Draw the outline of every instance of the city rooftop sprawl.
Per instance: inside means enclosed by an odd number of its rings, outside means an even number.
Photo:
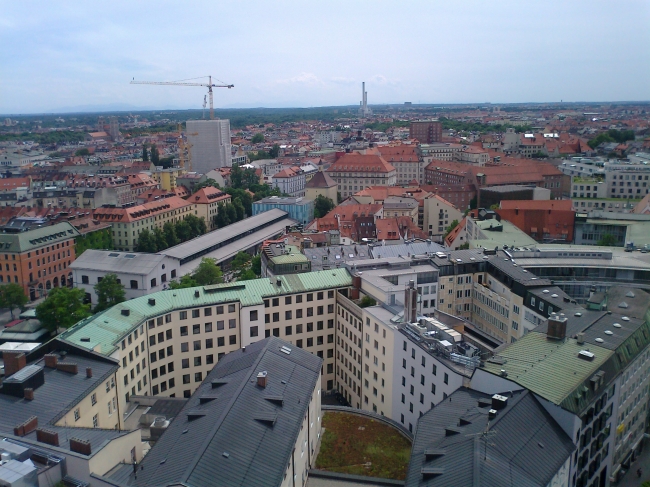
[[[15,486],[276,486],[367,485],[376,471],[367,459],[354,466],[331,449],[346,447],[327,419],[344,414],[383,425],[410,444],[410,458],[398,458],[399,475],[375,480],[378,485],[431,486],[609,487],[630,481],[641,462],[650,419],[650,103],[580,103],[495,105],[372,105],[372,83],[363,84],[357,106],[264,112],[265,121],[253,110],[215,111],[221,119],[206,118],[200,111],[18,116],[5,119],[0,131],[0,284],[19,284],[29,301],[28,307],[0,331],[3,375],[0,391],[0,484]],[[97,285],[110,274],[123,286],[126,299],[53,334],[42,327],[33,308],[60,287],[79,288],[93,309],[101,299]],[[223,270],[221,282],[194,286],[207,257]],[[344,435],[353,445],[372,434],[361,425]]]

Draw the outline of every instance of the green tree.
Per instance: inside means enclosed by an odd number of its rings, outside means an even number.
[[[201,262],[192,275],[192,277],[197,284],[197,285],[202,286],[217,284],[223,282],[223,274],[219,266],[216,265],[216,260],[211,258],[202,258]]]
[[[464,243],[459,246],[459,250],[469,249],[469,242],[466,242]]]
[[[156,252],[160,252],[168,247],[165,235],[160,228],[157,227],[153,229],[152,236],[156,248]]]
[[[616,246],[617,244],[617,240],[615,236],[611,234],[607,233],[602,235],[602,237],[597,243],[598,246]]]
[[[236,212],[236,215],[237,221],[242,221],[245,217],[245,210],[244,206],[239,198],[235,198],[232,204]]]
[[[258,277],[251,269],[247,269],[243,271],[242,271],[237,278],[237,281],[244,281],[257,279]]]
[[[377,305],[376,304],[376,300],[372,298],[369,296],[365,295],[360,301],[359,307],[363,308],[368,307]]]
[[[225,204],[218,204],[217,213],[214,217],[214,223],[217,228],[222,228],[228,225],[229,223],[228,217],[225,210]]]
[[[335,206],[334,202],[329,198],[322,195],[318,195],[314,201],[314,218],[321,218],[325,216],[328,212],[332,210]]]
[[[28,299],[24,292],[23,287],[16,283],[11,283],[0,286],[0,308],[9,308],[12,321],[14,319],[13,314],[13,309],[17,307],[23,309],[24,305],[28,302]]]
[[[261,133],[257,133],[252,137],[251,142],[253,144],[261,143],[264,142],[265,139],[263,134]]]
[[[176,223],[175,227],[177,236],[181,243],[190,240],[192,237],[192,229],[188,222],[184,220]]]
[[[174,159],[174,155],[166,157],[160,159],[159,165],[163,167],[164,169],[171,168],[173,165]]]
[[[251,261],[251,269],[255,274],[257,277],[261,276],[261,255],[257,254],[259,255],[254,256]]]
[[[116,274],[107,274],[93,287],[98,297],[98,302],[94,310],[95,313],[102,311],[124,301],[125,299],[125,294],[124,287],[118,280]]]
[[[168,284],[170,289],[180,289],[194,287],[199,286],[190,274],[181,277],[180,281],[172,281]]]
[[[159,152],[156,145],[154,144],[153,144],[150,149],[151,161],[154,165],[158,166],[160,162],[160,159]]]
[[[235,188],[230,187],[225,190],[227,194],[231,195],[233,202],[236,198],[240,200],[244,207],[245,213],[247,215],[252,215],[252,206],[253,198],[249,191],[243,189]]]
[[[75,288],[58,287],[51,290],[45,300],[36,307],[36,316],[46,329],[51,331],[55,331],[59,328],[68,328],[90,315],[90,304],[83,304],[85,292],[81,289]]]
[[[458,227],[459,221],[457,220],[453,220],[447,228],[446,226],[444,237],[442,238],[446,238],[453,230],[457,225]]]
[[[233,164],[231,168],[230,177],[230,186],[234,188],[242,188],[243,171],[238,164]]]
[[[183,220],[188,224],[190,228],[190,238],[194,238],[205,234],[207,230],[205,222],[203,219],[191,214]]]
[[[75,251],[76,255],[81,255],[85,250],[90,249],[110,250],[113,249],[113,242],[110,228],[94,231],[80,236],[75,239]]]
[[[86,156],[90,155],[90,152],[88,148],[81,148],[83,149],[79,149],[75,152],[75,156]]]
[[[146,229],[141,231],[138,237],[138,242],[135,249],[139,252],[156,253],[157,249],[155,239],[151,232]]]
[[[279,153],[280,147],[278,144],[274,144],[269,152],[270,158],[274,159],[278,157]]]
[[[142,161],[144,162],[148,162],[149,160],[149,156],[146,145],[143,145],[142,148]]]
[[[236,254],[236,255],[231,262],[231,268],[236,271],[242,269],[248,265],[251,260],[251,255],[245,252],[241,251]]]
[[[163,226],[163,232],[167,248],[172,247],[179,244],[180,242],[176,233],[176,228],[172,222],[166,222]]]
[[[237,213],[235,208],[232,203],[229,203],[225,205],[225,212],[227,216],[229,223],[234,223],[239,220],[237,220]]]

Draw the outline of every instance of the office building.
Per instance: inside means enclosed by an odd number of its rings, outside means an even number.
[[[409,138],[412,139],[416,139],[422,144],[429,144],[442,142],[442,122],[431,120],[426,120],[422,121],[410,121]]]
[[[188,143],[191,147],[191,156],[192,170],[204,174],[214,169],[224,167],[230,167],[232,164],[230,124],[229,120],[188,120],[186,123],[186,131]]]
[[[21,285],[26,295],[32,300],[45,296],[50,289],[71,284],[72,272],[69,268],[75,259],[75,238],[81,234],[68,222],[62,222],[54,225],[41,227],[15,233],[0,233],[0,245],[3,250],[0,273],[0,283],[15,283]]]

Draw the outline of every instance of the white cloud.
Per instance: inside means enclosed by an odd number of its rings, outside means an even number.
[[[313,73],[302,72],[298,75],[290,78],[276,80],[276,83],[283,84],[309,84],[311,85],[316,84],[320,84],[323,82]]]

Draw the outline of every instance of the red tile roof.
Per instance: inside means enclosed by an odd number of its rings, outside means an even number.
[[[386,173],[395,171],[395,168],[382,157],[377,155],[365,155],[357,153],[346,153],[330,166],[327,170],[329,172],[363,172]]]

